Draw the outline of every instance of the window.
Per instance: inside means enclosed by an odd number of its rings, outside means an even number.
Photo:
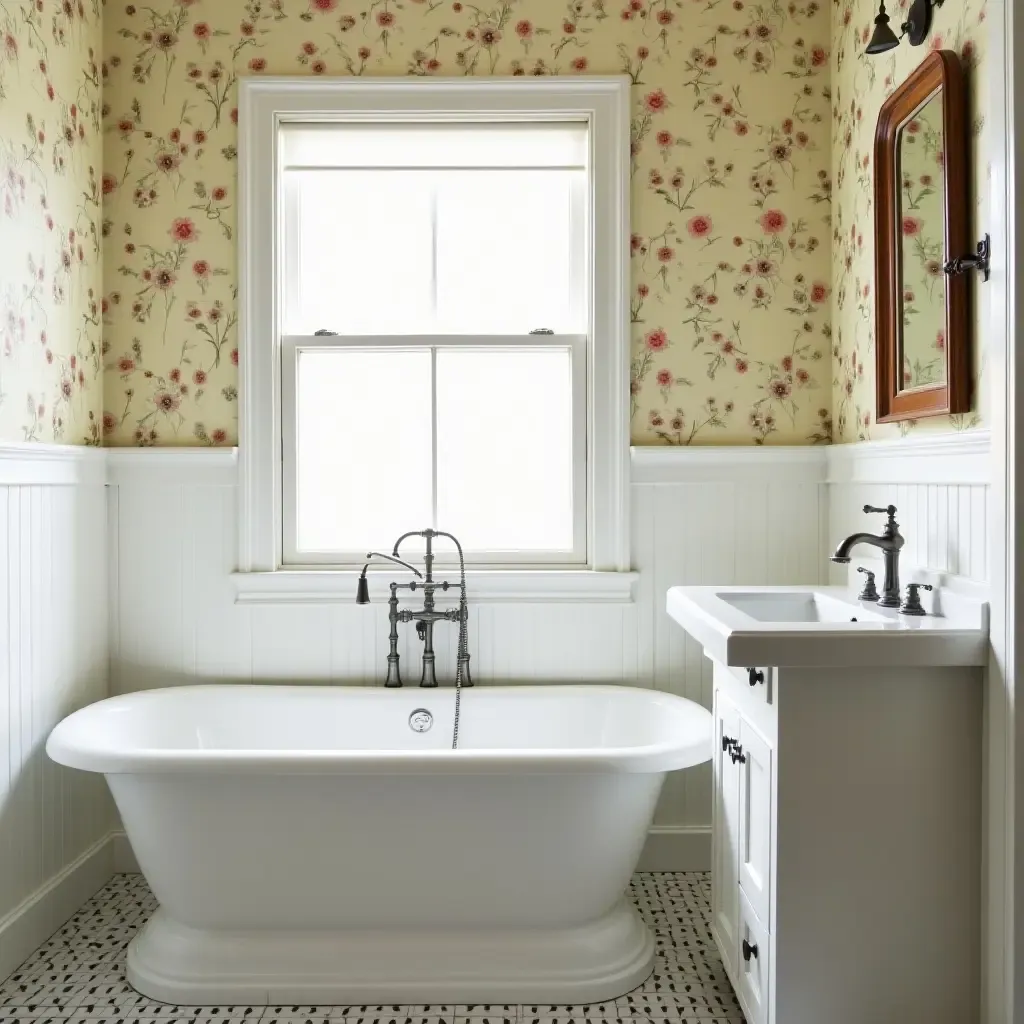
[[[445,529],[459,536],[471,564],[586,564],[586,370],[588,129],[585,122],[475,124],[404,124],[285,125],[280,132],[284,301],[283,372],[284,564],[360,563],[367,550],[385,548],[413,522]]]
[[[627,568],[625,511],[628,457],[627,246],[628,87],[619,79],[525,82],[319,81],[246,79],[240,103],[241,237],[242,266],[241,569],[271,571],[348,570],[407,530],[431,524],[460,536],[470,565],[483,569],[622,570]]]

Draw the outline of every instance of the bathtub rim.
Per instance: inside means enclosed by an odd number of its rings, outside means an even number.
[[[415,750],[382,748],[367,750],[310,749],[306,750],[151,748],[113,748],[88,733],[89,718],[126,704],[159,700],[162,695],[186,696],[197,691],[282,690],[309,690],[322,684],[209,683],[157,688],[109,697],[71,713],[52,730],[45,748],[51,760],[65,766],[104,774],[361,775],[531,774],[660,773],[706,763],[712,756],[712,715],[703,705],[674,694],[637,686],[605,684],[532,684],[481,688],[490,693],[541,691],[556,697],[559,691],[613,692],[663,705],[673,705],[688,719],[672,740],[632,746],[563,748],[486,748]],[[323,684],[323,689],[371,691],[398,695],[425,694],[421,688],[405,687],[400,690]]]

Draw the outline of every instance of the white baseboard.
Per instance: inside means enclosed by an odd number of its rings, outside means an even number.
[[[674,871],[709,871],[711,866],[711,826],[655,826],[650,830],[638,866],[638,870],[659,872]],[[139,872],[138,864],[128,838],[122,830],[111,834],[113,849],[113,868],[115,872]]]
[[[711,867],[711,826],[653,826],[649,832],[637,869],[641,871],[665,872],[672,871],[709,871]]]
[[[69,865],[0,920],[0,981],[7,978],[32,952],[55,932],[92,896],[111,879],[114,869],[112,836],[108,835],[85,851]]]

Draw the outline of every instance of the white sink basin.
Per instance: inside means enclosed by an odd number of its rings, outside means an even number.
[[[865,621],[886,622],[885,617],[876,611],[866,609],[863,602],[850,602],[822,592],[814,591],[768,592],[749,591],[745,592],[721,592],[717,595],[722,601],[759,622],[794,623],[835,623]]]
[[[925,666],[981,665],[987,663],[988,605],[982,598],[942,589],[926,596],[929,614],[918,617],[904,615],[894,608],[879,608],[875,603],[859,601],[855,592],[842,587],[723,587],[699,586],[669,588],[666,606],[669,615],[703,646],[706,654],[722,664],[739,667],[760,666],[792,667]]]

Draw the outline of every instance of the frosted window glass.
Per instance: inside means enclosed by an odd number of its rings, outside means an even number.
[[[311,334],[321,328],[344,334],[417,333],[433,320],[434,295],[433,276],[432,183],[428,177],[414,172],[317,171],[293,172],[298,190],[297,266],[288,270],[295,275],[297,308],[286,311],[288,333]]]
[[[408,529],[432,522],[431,441],[431,356],[429,350],[390,349],[386,350],[299,351],[297,381],[297,546],[300,551],[342,551],[362,554],[374,548],[388,551],[395,538]]]
[[[437,301],[440,332],[526,333],[541,327],[566,332],[583,329],[573,321],[571,192],[572,172],[517,171],[513,172],[449,172],[439,180],[437,206]]]
[[[582,296],[574,294],[574,261],[581,261],[582,226],[572,222],[571,200],[574,189],[583,187],[582,171],[322,171],[288,172],[298,195],[297,223],[291,227],[296,243],[287,255],[286,278],[294,283],[286,320],[288,333],[311,334],[322,328],[345,335],[477,333],[522,334],[541,327],[563,332],[584,331]]]
[[[528,350],[440,349],[437,355],[438,527],[456,534],[467,549],[479,551],[571,551],[573,538],[572,479],[571,354],[566,348]]]

